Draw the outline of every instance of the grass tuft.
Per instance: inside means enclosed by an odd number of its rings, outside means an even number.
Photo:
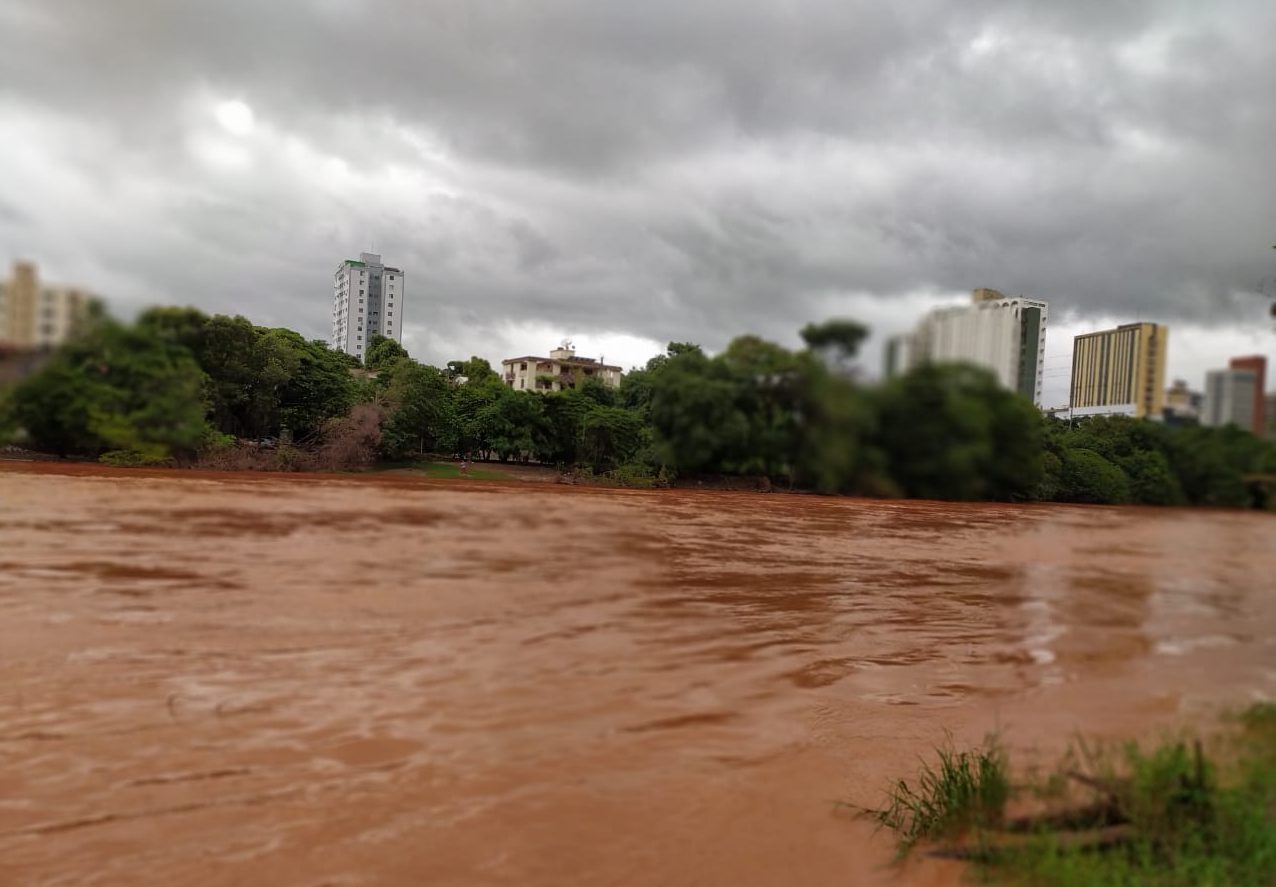
[[[901,779],[890,790],[887,807],[874,813],[877,823],[898,833],[901,854],[905,854],[920,841],[953,838],[970,831],[991,828],[1001,823],[1010,793],[1010,784],[1002,752],[994,739],[989,739],[982,748],[971,751],[954,751],[950,745],[939,749],[937,766],[923,762],[914,786]]]

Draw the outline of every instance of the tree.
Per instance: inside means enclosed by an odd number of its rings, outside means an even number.
[[[65,346],[43,370],[20,385],[12,394],[12,417],[27,433],[34,447],[63,455],[99,455],[110,450],[124,450],[148,461],[192,455],[209,432],[202,395],[204,375],[186,347],[105,320],[87,334]]]
[[[831,358],[833,365],[843,371],[848,370],[850,361],[857,355],[862,343],[868,334],[868,328],[858,322],[847,319],[833,319],[819,324],[808,324],[799,332],[803,340],[812,351],[824,358]]]
[[[370,370],[381,370],[408,356],[408,352],[395,339],[376,334],[370,337],[363,364]]]
[[[651,422],[656,434],[656,450],[660,460],[682,474],[708,472],[733,472],[746,459],[749,434],[749,420],[738,404],[740,393],[738,380],[722,362],[711,361],[698,347],[671,343],[669,361],[654,378],[650,408]]]
[[[986,498],[1009,499],[1029,496],[1041,478],[1039,421],[1031,404],[1002,389],[989,371],[966,364],[925,364],[888,383],[880,393],[877,443],[887,462],[889,475],[905,496],[965,500]]]
[[[580,449],[581,457],[595,473],[603,473],[633,460],[643,442],[643,423],[640,417],[631,411],[622,407],[595,405],[585,413],[581,426],[580,439]]]
[[[401,357],[383,372],[388,383],[384,394],[391,407],[385,421],[381,441],[381,452],[392,458],[402,458],[412,454],[420,455],[429,452],[453,452],[457,441],[457,420],[455,402],[455,390],[443,372],[433,367],[424,366],[406,357]]]
[[[262,333],[263,347],[280,350],[270,353],[289,354],[296,357],[296,368],[278,389],[281,423],[299,440],[317,432],[325,420],[347,414],[355,403],[357,390],[343,357],[320,342],[308,341],[295,332],[285,329],[269,329]]]
[[[1130,498],[1129,480],[1120,468],[1093,450],[1083,449],[1069,449],[1063,455],[1059,489],[1056,495],[1057,501],[1082,503],[1117,504],[1128,502]]]
[[[446,371],[450,379],[465,379],[467,383],[476,383],[483,382],[489,379],[499,379],[499,374],[493,369],[488,361],[473,355],[468,361],[448,361]]]

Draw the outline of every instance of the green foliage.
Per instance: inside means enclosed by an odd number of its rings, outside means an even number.
[[[622,487],[637,489],[651,489],[659,487],[665,487],[669,485],[668,478],[660,472],[653,472],[649,466],[638,463],[629,463],[617,467],[609,472],[607,477]]]
[[[580,453],[582,461],[598,474],[604,473],[632,460],[643,443],[643,424],[638,415],[622,407],[593,405],[584,415],[580,432]]]
[[[861,345],[868,335],[868,328],[858,322],[847,319],[833,319],[819,324],[809,324],[800,331],[801,338],[813,352],[827,360],[838,370],[844,372],[849,369],[849,365],[858,353]]]
[[[25,430],[34,448],[64,455],[96,456],[110,450],[128,450],[146,459],[192,456],[207,434],[202,374],[187,348],[105,320],[61,350],[44,369],[18,386],[11,395],[11,419]]]
[[[443,372],[435,368],[419,364],[406,357],[402,357],[382,372],[386,380],[385,396],[392,409],[383,426],[381,445],[382,453],[391,458],[401,458],[410,454],[453,451],[457,443],[457,422],[455,390]]]
[[[98,459],[100,463],[117,467],[168,467],[174,464],[173,459],[169,457],[159,457],[129,450],[113,450],[102,454]]]
[[[482,383],[491,379],[499,380],[499,374],[493,369],[488,361],[473,355],[468,361],[449,361],[446,366],[446,373],[451,379],[465,378],[469,384]]]
[[[855,321],[834,320],[802,329],[806,350],[789,350],[754,336],[741,336],[713,357],[694,344],[674,342],[612,389],[595,377],[565,391],[515,391],[481,358],[449,362],[444,370],[418,364],[392,338],[372,337],[367,358],[378,377],[352,371],[359,361],[286,329],[259,328],[243,317],[208,316],[193,308],[155,308],[129,328],[97,313],[52,361],[0,401],[0,439],[26,440],[38,450],[92,456],[119,451],[111,460],[186,458],[198,450],[215,452],[214,439],[292,438],[306,452],[321,447],[333,419],[360,415],[343,439],[361,460],[366,443],[376,438],[381,456],[399,460],[432,452],[459,452],[501,461],[538,461],[603,477],[620,472],[635,478],[707,475],[761,475],[773,482],[822,492],[936,498],[1242,506],[1263,504],[1261,475],[1276,473],[1276,446],[1239,429],[1172,428],[1120,416],[1065,422],[1041,419],[1031,403],[999,387],[992,374],[969,365],[923,365],[877,389],[860,385],[850,365],[867,331]],[[304,458],[248,459],[242,455],[220,460],[306,465]]]
[[[711,360],[698,349],[686,349],[676,353],[671,343],[668,362],[654,379],[650,408],[651,421],[657,435],[657,446],[661,460],[683,473],[738,472],[746,460],[750,422],[738,403],[741,396],[740,383],[727,365],[720,360]]]
[[[993,828],[1001,823],[1011,787],[1004,754],[994,740],[989,740],[983,747],[975,750],[958,752],[947,746],[939,749],[937,767],[924,762],[914,785],[900,779],[889,792],[887,807],[874,814],[879,824],[897,833],[901,853],[906,853],[920,841],[955,838],[969,831]]]
[[[885,385],[879,396],[877,446],[885,455],[889,475],[906,496],[942,499],[1013,499],[1027,497],[1041,480],[1040,422],[1030,403],[1000,388],[991,372],[971,366],[927,364],[917,368]]]
[[[301,440],[317,432],[326,420],[346,415],[355,404],[356,388],[346,362],[339,353],[328,349],[322,342],[308,341],[295,332],[285,329],[271,329],[262,333],[263,347],[272,352],[287,354],[296,359],[296,367],[278,389],[281,426],[289,430],[297,440]]]
[[[1092,450],[1078,448],[1065,451],[1063,456],[1058,489],[1055,495],[1055,501],[1100,504],[1118,504],[1128,502],[1130,498],[1130,488],[1129,479],[1119,467]]]
[[[950,840],[973,828],[976,840],[963,843],[985,877],[1005,883],[1044,885],[1254,885],[1276,884],[1276,705],[1256,704],[1240,716],[1235,730],[1215,740],[1208,754],[1202,742],[1171,737],[1147,751],[1132,742],[1117,750],[1081,746],[1081,767],[1074,751],[1044,782],[1028,783],[1027,792],[1065,802],[1067,814],[1016,822],[1004,821],[1002,813],[1012,794],[1004,760],[989,757],[986,749],[960,754],[942,751],[939,769],[925,768],[916,789],[900,781],[891,793],[888,807],[874,813],[879,822],[896,831],[902,854],[923,840]],[[1109,831],[1103,847],[1079,839]],[[1084,786],[1085,796],[1077,797],[1075,786]]]
[[[192,308],[155,308],[141,314],[137,324],[138,332],[189,350],[206,376],[204,388],[211,424],[222,432],[245,438],[277,437],[285,426],[299,439],[316,433],[325,420],[346,414],[357,399],[357,383],[351,375],[348,356],[331,350],[322,342],[308,341],[292,330],[259,328],[243,317],[207,316]]]
[[[376,334],[370,336],[364,359],[364,364],[368,369],[380,371],[409,356],[407,351],[394,339]]]

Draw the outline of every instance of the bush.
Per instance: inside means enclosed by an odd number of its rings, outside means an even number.
[[[171,457],[128,450],[113,450],[102,454],[97,460],[102,464],[118,467],[171,467],[175,465],[175,461]]]
[[[645,465],[630,463],[619,466],[606,475],[622,487],[640,489],[651,489],[659,486],[660,477]],[[668,486],[667,480],[663,486]]]
[[[322,431],[323,441],[314,455],[314,467],[323,470],[354,470],[371,466],[375,460],[381,439],[381,425],[386,410],[377,403],[363,403],[353,407],[347,416],[326,421]],[[285,447],[280,447],[281,456]]]
[[[1094,451],[1085,449],[1075,449],[1064,452],[1062,460],[1062,468],[1056,500],[1065,502],[1103,504],[1116,504],[1128,502],[1130,498],[1130,488],[1129,479],[1121,469]]]

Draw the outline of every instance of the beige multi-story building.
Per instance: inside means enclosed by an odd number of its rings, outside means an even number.
[[[1123,414],[1138,417],[1161,418],[1165,397],[1164,381],[1168,334],[1168,327],[1153,323],[1135,323],[1122,325],[1114,329],[1079,335],[1074,340],[1070,403],[1073,415]]]
[[[9,280],[0,282],[0,345],[22,349],[53,347],[64,342],[85,317],[92,297],[86,291],[68,287],[41,286],[35,265],[27,262],[16,262]]]
[[[547,357],[525,356],[504,360],[502,377],[506,385],[517,390],[529,390],[542,392],[557,391],[576,387],[589,378],[596,378],[609,387],[619,387],[622,374],[621,367],[604,364],[601,359],[577,357],[571,342],[565,341]]]

